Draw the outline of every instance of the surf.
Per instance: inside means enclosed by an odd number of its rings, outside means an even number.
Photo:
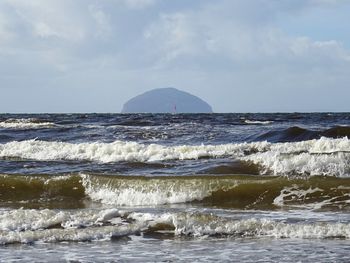
[[[260,238],[270,238],[283,239],[287,238],[302,239],[350,239],[350,223],[334,222],[310,222],[300,219],[295,219],[293,223],[279,219],[257,218],[259,217],[242,218],[225,215],[215,215],[205,212],[181,212],[177,211],[153,213],[147,212],[133,212],[115,209],[93,209],[81,211],[73,210],[62,211],[48,210],[20,210],[0,211],[0,245],[4,245],[20,243],[25,244],[32,244],[36,242],[54,243],[65,242],[78,242],[95,241],[116,240],[121,237],[138,235],[145,237],[172,239],[184,237],[192,238],[205,237]]]
[[[307,179],[291,179],[275,176],[229,175],[197,175],[175,176],[133,176],[90,174],[73,174],[67,175],[0,175],[0,207],[66,209],[91,207],[97,204],[106,206],[119,207],[146,207],[160,205],[184,204],[196,207],[218,207],[232,209],[259,210],[300,209],[334,211],[348,211],[350,200],[350,179],[346,178],[326,177],[315,177]]]
[[[0,158],[6,159],[11,158],[17,158],[21,160],[54,161],[79,161],[103,163],[128,162],[155,163],[155,162],[212,159],[229,158],[255,164],[260,167],[258,174],[270,174],[290,177],[322,175],[327,176],[350,177],[350,140],[346,137],[336,139],[323,137],[322,138],[299,142],[271,143],[267,142],[235,143],[212,145],[186,145],[170,146],[159,144],[145,144],[127,141],[116,141],[108,143],[100,142],[71,143],[67,142],[34,140],[15,141],[0,144]]]

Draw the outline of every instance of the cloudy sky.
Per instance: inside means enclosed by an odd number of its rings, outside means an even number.
[[[120,112],[123,103],[135,95],[154,88],[174,87],[199,96],[211,104],[215,112],[328,111],[350,111],[350,1],[342,0],[136,0],[0,0],[0,112]]]

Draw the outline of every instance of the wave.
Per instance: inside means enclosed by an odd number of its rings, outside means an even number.
[[[318,210],[348,210],[350,205],[350,182],[348,178],[325,177],[314,177],[307,180],[299,179],[289,179],[281,177],[243,176],[202,175],[184,176],[157,176],[153,177],[139,176],[129,176],[82,174],[78,175],[47,176],[43,175],[0,175],[0,203],[1,207],[50,208],[64,208],[68,209],[89,207],[95,203],[106,205],[133,207],[186,203],[192,206],[202,206],[244,209],[262,209],[271,210],[283,208]]]
[[[349,209],[350,193],[350,181],[346,179],[317,177],[307,180],[293,180],[277,177],[239,176],[210,176],[206,175],[163,177],[143,177],[139,176],[129,177],[120,177],[112,176],[106,177],[87,175],[82,175],[85,192],[92,200],[111,205],[126,206],[140,206],[182,203],[189,203],[210,206],[243,209],[277,209],[282,207],[297,208],[304,208],[316,210],[324,209],[343,210]]]
[[[11,129],[32,129],[51,128],[55,126],[57,125],[52,122],[50,122],[46,120],[36,119],[38,118],[23,118],[17,119],[9,118],[4,121],[0,122],[0,128]]]
[[[350,126],[338,126],[322,131],[321,136],[335,138],[346,137],[350,137]]]
[[[69,160],[88,161],[104,163],[123,162],[156,162],[176,160],[197,160],[203,158],[230,158],[252,163],[260,167],[259,174],[264,174],[281,175],[290,177],[322,175],[327,176],[350,177],[350,142],[347,137],[335,139],[322,137],[323,138],[306,141],[285,143],[254,142],[250,143],[238,143],[215,145],[196,145],[166,146],[158,144],[143,144],[135,142],[116,141],[111,143],[102,143],[98,142],[90,143],[81,143],[53,142],[33,140],[8,142],[4,144],[0,144],[0,158],[12,158],[36,160],[42,161],[63,160]]]
[[[285,129],[281,130],[275,130],[269,131],[254,138],[254,140],[262,141],[266,140],[272,142],[295,142],[316,139],[320,139],[321,137],[336,138],[350,137],[350,126],[336,126],[328,129],[322,130],[314,130],[303,128],[296,126],[293,127],[289,127]]]
[[[266,121],[260,120],[244,120],[244,123],[249,124],[261,124],[259,125],[270,124],[274,122],[272,121],[264,120]]]
[[[270,131],[258,136],[256,139],[257,141],[265,140],[273,142],[292,142],[308,140],[319,138],[319,135],[317,131],[313,131],[306,129],[298,127],[290,127],[284,130]]]
[[[350,238],[350,224],[346,223],[308,223],[299,222],[298,224],[294,224],[268,219],[260,219],[254,218],[237,220],[237,219],[222,217],[210,214],[196,213],[183,213],[183,214],[172,218],[175,229],[175,234],[179,235],[200,236],[208,235],[211,236],[219,236],[226,235],[238,237],[263,237],[265,236],[277,238],[346,238]]]
[[[10,141],[16,139],[13,137],[8,135],[0,134],[0,142],[3,141],[5,142]]]
[[[204,236],[229,236],[242,238],[249,237],[297,238],[318,239],[341,238],[350,239],[350,223],[340,223],[328,222],[316,223],[318,222],[309,223],[301,220],[296,223],[289,223],[284,221],[261,218],[242,219],[215,215],[206,213],[192,212],[153,213],[129,212],[111,209],[68,210],[64,211],[50,210],[29,210],[20,209],[9,211],[0,211],[0,244],[44,242],[49,242],[107,240],[124,236],[139,234],[146,236],[154,234],[163,235],[199,237]]]
[[[193,146],[189,145],[175,146],[166,146],[155,144],[143,144],[135,142],[116,141],[111,143],[102,143],[98,142],[88,143],[79,143],[53,142],[34,140],[27,140],[25,141],[15,141],[4,144],[0,144],[0,157],[9,157],[38,160],[72,160],[95,161],[103,163],[118,162],[122,161],[145,162],[172,160],[178,160],[206,158],[213,158],[229,156],[243,156],[245,152],[256,151],[262,151],[269,145],[265,141],[252,144],[248,144],[244,143],[240,144],[204,145]]]
[[[81,182],[80,176],[61,175],[57,176],[41,175],[30,175],[26,176],[18,175],[5,175],[0,175],[0,206],[21,207],[25,207],[36,208],[40,207],[53,208],[62,208],[71,209],[84,207],[84,201],[86,197],[84,188]]]
[[[333,139],[322,137],[321,139],[291,143],[281,143],[269,144],[269,148],[267,151],[254,153],[240,158],[243,160],[250,161],[263,167],[260,173],[264,174],[285,175],[283,176],[296,177],[301,176],[306,177],[318,175],[344,177],[349,177],[350,173],[350,142],[348,138],[337,139]]]
[[[217,161],[216,161],[212,164],[207,164],[207,167],[204,168],[198,172],[196,173],[199,174],[222,175],[233,175],[237,174],[242,175],[256,175],[260,173],[261,167],[249,161],[249,162],[237,160],[230,160],[224,159],[223,162]]]
[[[141,231],[147,224],[139,222],[126,224],[126,220],[120,217],[121,214],[115,209],[109,209],[100,211],[92,210],[73,210],[61,211],[45,209],[43,210],[33,210],[18,209],[9,211],[0,211],[0,244],[25,243],[32,243],[37,241],[46,242],[81,241],[104,240],[108,238],[133,234]]]

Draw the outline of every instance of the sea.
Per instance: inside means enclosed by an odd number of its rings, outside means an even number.
[[[228,114],[0,114],[0,262],[295,262],[350,262],[350,113],[234,113]]]

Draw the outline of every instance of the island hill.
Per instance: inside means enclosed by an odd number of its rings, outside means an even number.
[[[173,88],[161,88],[159,89],[155,89],[148,91],[133,98],[126,102],[123,107],[122,113],[213,113],[211,106],[206,102],[196,96],[186,92]]]

